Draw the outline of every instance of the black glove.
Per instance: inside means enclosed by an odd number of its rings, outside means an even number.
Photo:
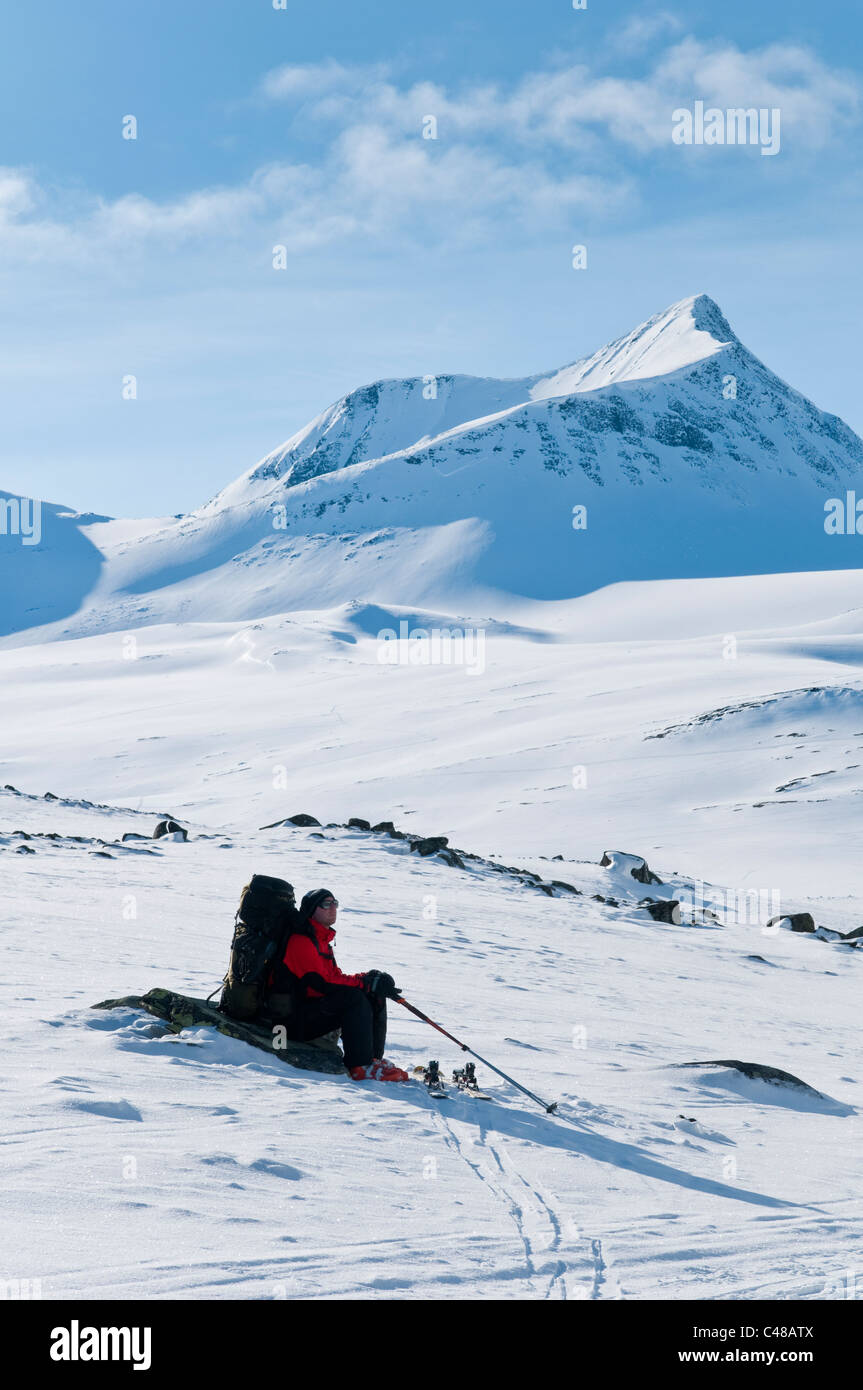
[[[398,999],[401,993],[400,989],[396,986],[393,978],[389,973],[373,970],[364,974],[364,988],[373,1000],[380,999]]]

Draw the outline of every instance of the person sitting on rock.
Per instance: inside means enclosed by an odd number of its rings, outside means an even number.
[[[398,999],[400,993],[391,975],[375,970],[359,974],[346,974],[338,966],[333,951],[338,902],[328,889],[316,889],[304,895],[299,908],[300,923],[288,939],[282,964],[299,985],[299,1011],[289,1030],[296,1040],[311,1040],[340,1027],[346,1067],[353,1080],[408,1081],[408,1074],[383,1057],[387,1027],[386,999]]]

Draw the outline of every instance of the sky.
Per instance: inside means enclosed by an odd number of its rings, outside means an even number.
[[[839,0],[745,0],[665,6],[621,0],[532,0],[437,0],[433,5],[337,0],[145,0],[122,6],[114,0],[47,1],[6,12],[0,60],[0,414],[4,438],[0,488],[104,515],[155,516],[186,512],[205,501],[347,391],[378,378],[457,372],[518,377],[570,363],[688,294],[712,294],[745,344],[786,380],[863,434],[860,376],[861,275],[861,15]],[[780,111],[780,147],[675,144],[672,113],[700,102],[722,109],[741,106]],[[573,267],[573,246],[586,246],[586,265]]]

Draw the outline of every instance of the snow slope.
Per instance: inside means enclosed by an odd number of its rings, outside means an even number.
[[[785,932],[767,936],[749,927],[697,928],[651,923],[615,878],[620,906],[612,909],[587,896],[608,871],[570,862],[563,876],[583,885],[584,898],[549,899],[481,870],[460,872],[358,831],[281,830],[193,836],[187,844],[116,844],[122,832],[148,828],[151,819],[4,795],[2,813],[32,835],[49,829],[104,839],[99,858],[88,843],[9,839],[0,841],[7,900],[3,986],[7,1081],[2,1094],[3,1278],[39,1278],[44,1298],[604,1299],[833,1298],[861,1257],[860,1075],[855,1069],[860,953]],[[393,964],[404,992],[541,1095],[560,1100],[561,1117],[552,1118],[480,1066],[491,1100],[434,1102],[421,1091],[310,1075],[202,1028],[173,1037],[148,1014],[92,1011],[91,1003],[163,984],[204,996],[223,972],[237,891],[252,869],[289,875],[303,889],[324,882],[340,897],[339,954],[346,968]],[[388,1053],[410,1066],[436,1055],[448,1071],[460,1054],[393,1005]],[[790,1069],[822,1095],[772,1086],[709,1063],[730,1056]]]
[[[8,649],[0,654],[7,779],[28,794],[0,793],[0,855],[4,870],[2,1009],[6,1083],[0,1095],[4,1279],[40,1279],[44,1298],[831,1299],[860,1296],[860,1077],[856,1069],[861,949],[766,926],[774,911],[812,910],[819,924],[845,933],[863,924],[858,862],[863,741],[859,574],[624,586],[556,610],[554,627],[489,623],[484,668],[381,665],[375,632],[401,614],[360,606],[245,624],[186,624]],[[407,995],[532,1089],[562,1103],[555,1120],[479,1066],[490,1103],[455,1099],[442,1109],[424,1095],[303,1074],[202,1029],[176,1039],[137,1012],[91,1012],[91,1003],[160,985],[206,996],[223,973],[238,890],[254,870],[288,876],[303,890],[324,884],[342,901],[338,955],[347,968],[390,966]],[[361,831],[257,828],[302,809],[326,821],[381,817],[581,888],[581,894],[550,897],[478,866],[463,872]],[[448,1070],[461,1058],[400,1010],[386,1051],[409,1066],[436,1055]],[[603,848],[645,854],[664,884],[648,888],[598,864]],[[790,1071],[821,1094],[765,1085],[715,1063],[732,1057]],[[685,898],[708,909],[677,926],[654,921],[636,904],[645,896]],[[190,843],[119,842],[124,832],[149,833],[165,812],[188,817]],[[733,660],[715,618],[749,613],[759,626],[739,631]],[[738,912],[753,891],[760,916]]]
[[[395,649],[377,640],[379,630],[454,628],[460,616],[356,605],[241,624],[182,624],[0,651],[6,749],[5,780],[21,787],[193,815],[247,830],[308,808],[322,819],[395,819],[426,833],[450,833],[481,852],[599,856],[609,840],[714,880],[833,902],[863,914],[857,867],[863,775],[863,574],[855,572],[620,586],[554,609],[534,605],[517,623],[489,622],[476,633],[476,649],[452,647],[452,664],[383,664]],[[407,663],[412,644],[395,644]]]

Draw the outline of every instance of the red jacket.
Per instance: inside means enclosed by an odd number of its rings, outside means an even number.
[[[313,921],[309,924],[315,938],[299,933],[292,934],[288,941],[283,962],[293,975],[306,983],[305,998],[316,999],[323,997],[324,990],[315,985],[351,986],[363,988],[363,976],[359,974],[345,974],[337,965],[331,946],[336,934],[334,929]]]

